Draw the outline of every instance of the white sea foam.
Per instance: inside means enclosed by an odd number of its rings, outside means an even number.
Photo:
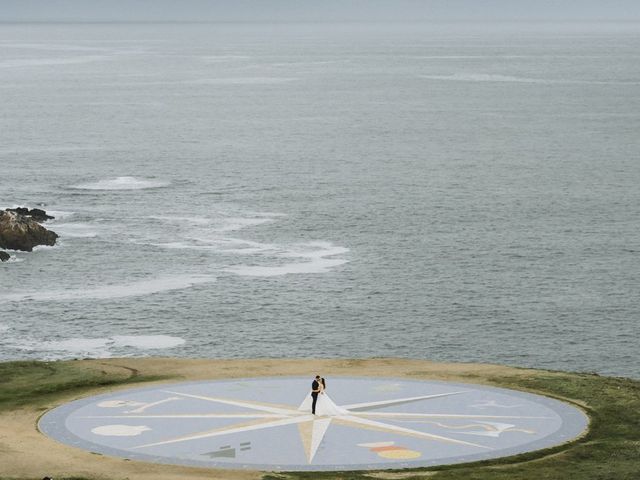
[[[115,350],[120,351],[127,348],[133,348],[145,350],[156,349],[170,349],[187,343],[183,338],[165,335],[129,335],[125,336],[115,336],[103,338],[69,338],[64,340],[46,341],[27,339],[9,341],[6,345],[17,350],[44,352],[48,353],[48,358],[62,358],[71,356],[80,357],[109,357],[113,355]]]
[[[164,335],[130,335],[128,336],[115,336],[111,337],[114,346],[119,347],[135,347],[141,349],[157,349],[172,348],[187,343],[183,338]]]
[[[91,190],[134,190],[155,188],[166,187],[171,183],[167,181],[144,179],[128,176],[124,176],[111,179],[107,179],[89,183],[77,185],[72,187],[76,189]]]
[[[224,253],[235,253],[248,254],[270,252],[275,252],[282,248],[275,245],[250,241],[242,239],[229,237],[229,233],[275,221],[275,219],[286,215],[272,212],[247,212],[245,216],[220,213],[211,217],[187,216],[155,216],[147,217],[159,222],[180,225],[181,229],[172,229],[176,234],[170,241],[158,242],[150,239],[146,240],[142,238],[135,242],[141,244],[147,244],[162,248],[184,250],[188,249]]]
[[[32,67],[57,65],[61,65],[85,63],[99,61],[109,58],[108,56],[102,55],[89,55],[85,56],[66,57],[54,58],[40,58],[12,59],[0,61],[0,68],[9,68]]]
[[[238,217],[224,216],[216,218],[185,216],[153,216],[147,217],[164,222],[179,224],[190,224],[200,226],[204,226],[211,225],[211,231],[222,232],[236,231],[248,227],[268,223],[275,220],[268,214],[255,214],[255,217]]]
[[[263,254],[276,255],[282,252],[285,247],[275,244],[266,243],[251,241],[237,238],[227,237],[218,241],[218,248],[221,253],[230,254],[240,254],[244,255]]]
[[[293,246],[284,256],[291,257],[297,257],[313,259],[326,258],[324,257],[339,255],[347,253],[349,249],[344,247],[335,246],[330,242],[317,241],[315,242],[310,242]]]
[[[186,223],[191,224],[202,225],[206,225],[211,224],[213,220],[209,218],[204,217],[182,216],[169,216],[149,216],[148,218],[165,222],[180,224]]]
[[[184,289],[200,284],[213,282],[215,278],[209,275],[165,275],[160,277],[115,285],[106,285],[90,288],[86,288],[25,292],[17,292],[0,294],[0,303],[16,302],[28,300],[33,301],[55,301],[92,300],[104,300],[129,297],[144,296],[162,292]]]
[[[67,352],[75,355],[88,356],[99,356],[103,357],[110,356],[109,347],[108,349],[109,338],[71,338],[66,340],[54,341],[43,341],[39,342],[35,341],[30,344],[26,342],[25,349],[49,352]]]
[[[94,225],[83,223],[55,223],[50,226],[51,230],[63,237],[86,238],[91,238],[96,237],[98,233]]]
[[[230,265],[222,270],[242,276],[267,277],[296,274],[324,273],[335,267],[345,264],[349,261],[342,256],[350,250],[325,241],[321,241],[293,244],[265,243],[227,236],[232,232],[274,221],[283,214],[271,212],[246,212],[246,216],[235,216],[223,214],[216,218],[192,217],[150,217],[165,222],[180,223],[183,227],[178,233],[179,237],[162,243],[151,241],[143,242],[157,247],[175,250],[198,250],[224,255],[256,256],[259,260],[255,264]]]
[[[33,252],[42,251],[47,251],[52,250],[55,248],[57,248],[57,244],[56,246],[50,245],[38,245],[33,247]]]
[[[242,276],[261,277],[267,277],[280,276],[290,274],[297,274],[326,273],[332,268],[345,264],[348,260],[340,259],[327,259],[323,258],[312,262],[291,263],[278,266],[253,266],[243,265],[227,268],[226,271]]]
[[[245,228],[271,222],[274,220],[270,218],[250,218],[232,217],[222,219],[217,222],[218,224],[215,229],[219,232],[227,232],[236,231]]]
[[[194,249],[192,250],[210,249],[214,247],[209,246],[202,246],[194,245],[189,243],[181,242],[168,242],[166,243],[150,243],[150,245],[162,248],[181,250]]]
[[[331,269],[344,264],[349,261],[343,258],[332,258],[338,255],[343,255],[349,251],[347,248],[335,246],[329,242],[311,242],[304,244],[299,244],[286,251],[277,253],[276,256],[287,258],[303,258],[307,260],[303,262],[293,262],[277,265],[239,265],[226,268],[225,271],[243,276],[260,277],[267,277],[280,276],[290,274],[307,274],[326,273]]]
[[[274,245],[233,238],[218,236],[209,236],[207,237],[193,237],[187,240],[183,241],[160,243],[150,243],[151,245],[162,248],[181,250],[192,250],[209,251],[224,254],[241,254],[245,255],[250,254],[273,253],[279,251],[280,247]]]
[[[48,215],[54,216],[55,220],[55,221],[60,220],[64,218],[67,218],[75,214],[75,212],[68,211],[64,211],[50,210],[47,209],[46,211]]]

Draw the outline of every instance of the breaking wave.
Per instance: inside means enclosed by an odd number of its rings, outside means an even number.
[[[170,182],[166,181],[145,179],[128,176],[124,176],[111,179],[107,179],[89,183],[73,186],[72,188],[84,190],[139,190],[144,189],[159,188],[168,186]]]
[[[64,237],[87,238],[92,238],[98,235],[94,225],[83,223],[56,223],[51,225],[51,229],[56,233]]]
[[[222,215],[216,218],[196,217],[149,217],[162,223],[177,224],[181,225],[175,236],[159,243],[156,237],[138,240],[134,242],[172,250],[193,250],[232,257],[226,266],[221,267],[222,271],[242,276],[259,277],[271,277],[292,274],[324,273],[349,261],[342,256],[350,250],[327,241],[318,241],[291,243],[262,242],[240,238],[229,233],[271,222],[284,215],[279,213],[252,212],[250,216],[230,215]],[[255,258],[255,264],[246,263],[234,264],[238,256]]]
[[[185,289],[199,284],[215,282],[215,277],[207,275],[165,275],[160,277],[133,282],[114,285],[106,285],[90,288],[84,288],[27,292],[17,292],[0,294],[0,303],[27,301],[49,301],[53,302],[62,301],[87,300],[105,300],[149,295],[162,292]]]
[[[335,267],[345,264],[349,260],[334,257],[347,253],[349,249],[343,247],[335,246],[329,242],[310,242],[308,243],[295,245],[275,255],[280,258],[301,258],[305,261],[293,262],[289,262],[276,265],[239,265],[226,268],[225,271],[243,276],[256,277],[271,277],[292,274],[306,274],[325,273]]]
[[[10,348],[23,351],[48,352],[46,357],[52,359],[76,357],[98,357],[103,358],[110,357],[115,354],[122,355],[132,355],[133,353],[124,353],[123,350],[134,348],[140,350],[171,349],[187,343],[183,338],[166,335],[117,335],[112,337],[100,338],[70,338],[62,340],[54,340],[46,341],[31,339],[15,339],[4,345]]]

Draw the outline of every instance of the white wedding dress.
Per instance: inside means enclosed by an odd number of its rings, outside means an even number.
[[[331,399],[325,391],[318,394],[318,397],[316,405],[316,416],[330,416],[347,415],[348,411],[336,405]],[[311,413],[312,410],[312,397],[310,392],[297,410]]]

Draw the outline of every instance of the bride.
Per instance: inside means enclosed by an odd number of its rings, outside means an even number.
[[[334,403],[326,392],[326,383],[324,378],[321,378],[319,384],[320,391],[318,395],[316,406],[316,416],[331,416],[344,415],[348,414],[348,411],[338,406]],[[312,411],[312,398],[310,393],[309,393],[298,409],[299,411],[310,412]]]

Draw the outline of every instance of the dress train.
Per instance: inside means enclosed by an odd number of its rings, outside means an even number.
[[[316,405],[316,416],[331,416],[344,415],[348,414],[348,411],[338,406],[334,403],[326,392],[318,394],[318,399]],[[299,411],[307,412],[311,412],[312,408],[312,398],[310,393],[309,393],[298,408]]]

